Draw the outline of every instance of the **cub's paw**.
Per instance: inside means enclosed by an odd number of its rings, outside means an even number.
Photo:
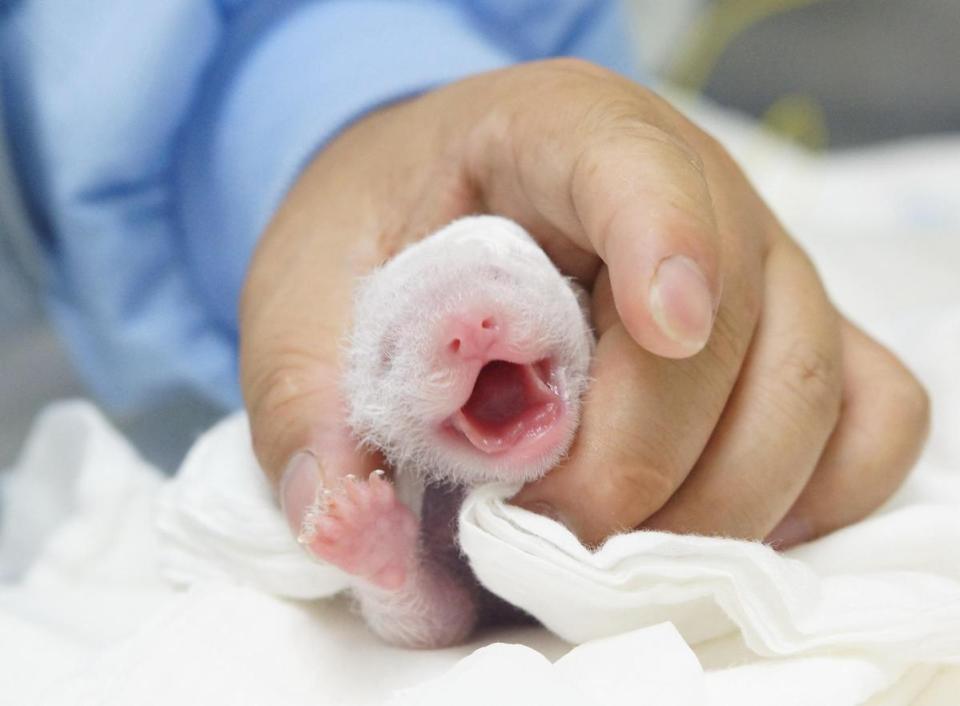
[[[414,570],[417,554],[418,521],[410,509],[397,499],[394,487],[385,477],[383,471],[374,471],[366,481],[349,475],[334,489],[325,489],[306,513],[298,540],[309,548],[311,553],[353,575],[366,580],[384,589],[393,590],[401,588]]]

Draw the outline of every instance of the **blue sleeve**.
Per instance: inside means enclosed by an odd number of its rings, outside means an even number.
[[[132,409],[187,387],[228,408],[241,404],[237,376],[237,303],[245,271],[257,238],[303,165],[333,134],[372,108],[459,78],[513,62],[559,54],[579,55],[627,72],[630,58],[618,4],[610,1],[542,0],[139,0],[23,0],[0,19],[0,80],[10,112],[8,130],[15,160],[50,266],[49,312],[69,344],[78,368],[101,400],[116,409]]]

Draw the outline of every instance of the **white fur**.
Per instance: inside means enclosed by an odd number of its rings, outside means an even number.
[[[356,295],[353,332],[347,345],[344,387],[352,427],[364,442],[382,449],[397,471],[417,473],[421,478],[448,479],[470,484],[499,479],[530,480],[548,471],[567,450],[578,422],[580,398],[585,388],[594,339],[573,283],[562,275],[532,238],[517,224],[496,216],[479,216],[460,219],[408,248],[363,280]],[[512,331],[523,333],[513,341],[533,357],[553,357],[566,401],[566,442],[553,453],[524,468],[502,468],[491,458],[437,443],[436,425],[451,412],[449,404],[456,381],[437,364],[433,353],[438,329],[453,311],[473,303],[491,308],[510,320]]]

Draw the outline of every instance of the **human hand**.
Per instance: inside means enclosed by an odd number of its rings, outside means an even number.
[[[275,482],[294,532],[322,475],[366,474],[383,460],[355,450],[338,395],[338,346],[348,327],[353,280],[400,249],[460,215],[489,211],[514,219],[534,235],[559,268],[591,289],[594,322],[599,340],[580,432],[568,458],[540,481],[523,489],[514,502],[561,519],[589,545],[634,526],[756,539],[775,538],[785,547],[860,519],[889,496],[909,470],[925,435],[928,408],[923,390],[893,356],[836,313],[808,259],[784,231],[722,148],[653,93],[603,69],[576,60],[554,60],[481,75],[373,113],[352,126],[319,153],[294,186],[260,243],[249,273],[241,309],[242,383],[258,459]]]

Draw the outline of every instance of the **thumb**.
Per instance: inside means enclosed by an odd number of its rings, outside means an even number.
[[[370,269],[373,255],[361,256],[351,229],[324,225],[318,210],[318,198],[309,173],[294,187],[260,241],[246,279],[240,310],[240,366],[241,388],[249,416],[254,453],[276,492],[294,534],[299,534],[305,511],[314,503],[320,491],[348,473],[364,477],[383,463],[380,455],[362,452],[346,423],[346,408],[339,390],[339,348],[349,323],[352,289],[355,276]]]
[[[359,449],[355,438],[347,425],[344,405],[336,384],[339,375],[327,363],[308,358],[292,361],[282,356],[265,355],[250,371],[250,383],[245,389],[255,454],[276,491],[279,502],[292,532],[299,537],[307,510],[316,503],[321,492],[348,474],[364,477],[385,463],[380,454]]]
[[[486,190],[487,202],[496,213],[521,214],[527,222],[539,220],[546,228],[564,233],[581,251],[596,254],[608,267],[615,307],[633,341],[649,351],[668,358],[686,358],[702,350],[711,333],[723,285],[722,249],[708,177],[713,168],[712,141],[690,125],[681,136],[684,121],[658,97],[603,69],[565,60],[561,63],[545,63],[528,71],[561,71],[551,84],[555,90],[551,96],[526,90],[540,102],[518,109],[511,104],[508,118],[490,109],[487,128],[472,133],[470,173]]]

